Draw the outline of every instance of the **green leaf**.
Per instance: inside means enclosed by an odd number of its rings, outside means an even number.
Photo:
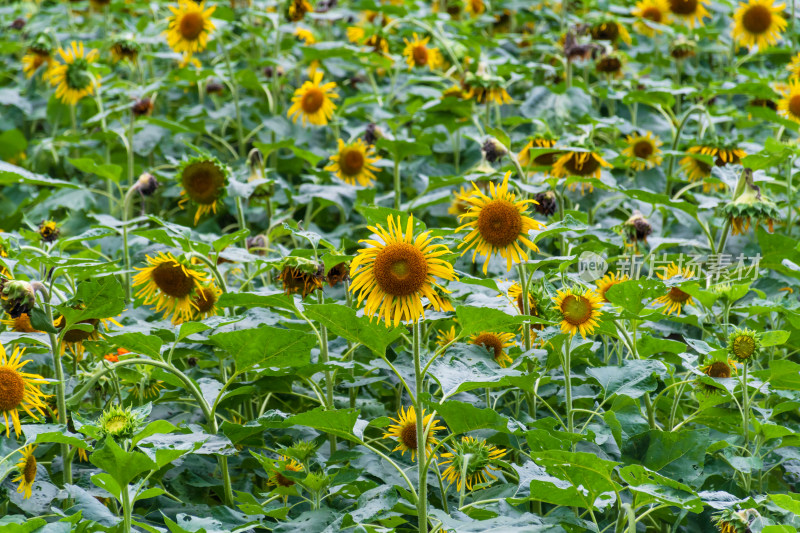
[[[69,303],[58,307],[67,322],[67,326],[72,326],[78,322],[93,319],[103,319],[115,317],[121,313],[125,307],[125,293],[119,281],[113,276],[106,276],[98,278],[85,280],[79,283],[74,297]]]
[[[0,186],[5,185],[18,184],[22,183],[35,186],[54,187],[77,189],[83,187],[78,184],[52,178],[34,173],[22,168],[0,160]]]
[[[640,465],[629,465],[619,470],[620,478],[629,484],[629,490],[638,494],[637,506],[646,505],[654,501],[660,503],[671,504],[695,513],[702,513],[704,506],[702,500],[689,486],[659,474]]]
[[[179,342],[194,334],[211,329],[210,327],[206,325],[199,322],[185,322],[181,324],[181,325],[176,341]]]
[[[787,360],[773,360],[768,369],[753,372],[753,375],[761,379],[768,380],[773,388],[784,390],[800,390],[800,364]]]
[[[524,317],[519,315],[511,316],[500,310],[484,307],[462,306],[456,306],[456,312],[461,328],[460,336],[465,337],[474,333],[487,332],[499,332],[509,330],[515,331],[519,325],[524,321]]]
[[[65,426],[57,424],[26,424],[22,426],[23,432],[27,438],[27,443],[62,443],[83,449],[90,449],[90,445],[78,435],[67,430]]]
[[[119,486],[123,488],[139,475],[157,468],[157,464],[141,452],[133,451],[127,452],[114,442],[113,438],[108,437],[101,448],[92,453],[89,458],[91,463],[108,473]]]
[[[106,335],[107,339],[119,346],[131,352],[144,354],[156,359],[160,359],[161,347],[163,342],[159,337],[138,332],[130,332],[113,335]]]
[[[362,344],[379,356],[384,355],[387,347],[402,335],[404,328],[389,328],[383,322],[364,316],[359,317],[354,309],[344,305],[334,304],[317,304],[305,306],[305,313],[308,318],[316,321],[325,326],[331,332],[350,341]]]
[[[80,158],[78,159],[68,159],[68,161],[80,171],[87,173],[95,174],[105,179],[110,180],[115,182],[119,182],[122,171],[122,167],[118,165],[105,163],[98,163],[92,159],[88,158]]]
[[[348,434],[352,434],[355,424],[358,419],[359,410],[353,409],[349,409],[327,410],[321,406],[315,409],[289,417],[285,421],[285,425],[289,427],[293,425],[307,426],[325,432],[336,432]]]
[[[254,142],[253,145],[261,151],[265,160],[266,160],[269,154],[276,150],[283,149],[287,149],[293,152],[295,156],[299,157],[309,163],[312,167],[316,167],[319,162],[324,158],[299,147],[297,142],[293,139],[285,139],[275,143]]]
[[[788,340],[791,335],[789,331],[779,330],[770,330],[762,333],[760,337],[760,343],[762,347],[776,346],[783,344]]]
[[[637,398],[656,389],[658,382],[657,375],[666,373],[666,367],[660,361],[652,360],[630,360],[624,362],[623,366],[607,366],[587,369],[586,373],[598,381],[605,393],[604,399],[608,399],[614,395],[623,395],[633,398]]]
[[[445,421],[447,425],[454,434],[465,433],[479,429],[492,429],[498,431],[507,432],[508,420],[494,410],[489,408],[479,408],[471,404],[452,400],[449,400],[442,404],[435,402],[430,402],[428,407],[431,411],[436,409]]]
[[[800,494],[794,493],[790,493],[786,494],[770,494],[769,497],[775,504],[784,509],[791,512],[796,515],[800,516]]]
[[[633,318],[637,318],[643,315],[642,311],[657,297],[663,295],[665,291],[663,285],[660,281],[643,279],[637,280],[630,280],[618,283],[610,287],[606,293],[606,298],[613,304],[617,305],[627,312],[626,317]]]
[[[234,293],[230,292],[222,294],[218,302],[218,306],[223,307],[242,307],[251,308],[255,307],[266,308],[280,308],[288,310],[294,310],[292,300],[280,291],[263,290],[258,292],[248,292]]]
[[[644,466],[672,479],[690,481],[696,478],[702,473],[706,450],[710,442],[708,427],[697,429],[685,429],[679,432],[652,430],[648,432],[644,438],[649,442],[643,462]]]
[[[409,141],[397,139],[393,140],[384,137],[379,139],[376,143],[377,149],[384,149],[392,154],[396,160],[404,160],[413,155],[420,156],[432,154],[430,148],[427,143]]]
[[[282,368],[303,366],[310,363],[310,350],[318,343],[315,335],[297,331],[267,326],[262,326],[257,328],[231,331],[215,334],[208,338],[211,342],[229,354],[235,360],[237,373],[241,373],[258,366],[263,368],[270,367]]]

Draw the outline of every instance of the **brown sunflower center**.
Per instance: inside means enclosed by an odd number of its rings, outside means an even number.
[[[693,15],[697,11],[698,5],[698,0],[669,0],[670,10],[677,15],[687,16],[688,15]]]
[[[199,289],[193,301],[194,304],[201,313],[210,312],[216,303],[216,295],[213,289],[204,287],[204,288]]]
[[[494,247],[503,248],[515,242],[518,238],[522,230],[522,217],[517,207],[507,200],[497,199],[490,202],[481,208],[477,221],[477,226],[482,238]]]
[[[494,359],[499,359],[503,353],[503,344],[500,338],[496,335],[492,333],[481,333],[473,342],[473,344],[484,347],[493,353]]]
[[[399,436],[400,440],[408,449],[413,450],[417,450],[417,435],[416,420],[410,420],[401,428]]]
[[[205,27],[205,20],[200,12],[190,12],[183,15],[179,23],[179,30],[183,38],[191,41],[196,40],[203,31]]]
[[[27,457],[23,470],[23,476],[24,480],[27,484],[31,484],[35,481],[37,470],[37,462],[34,456],[32,454]]]
[[[20,374],[11,368],[4,367],[0,369],[0,412],[12,411],[20,406],[25,396],[25,383]]]
[[[642,11],[641,16],[643,18],[658,23],[662,22],[663,15],[660,9],[654,6],[649,6]]]
[[[572,325],[578,325],[583,324],[590,319],[592,312],[592,306],[590,301],[585,297],[581,295],[567,295],[562,301],[560,308],[562,314],[565,321]]]
[[[374,273],[378,286],[389,295],[399,297],[411,295],[417,291],[425,284],[428,273],[428,265],[424,254],[412,244],[402,242],[389,244],[378,253],[373,264]]]
[[[594,39],[599,40],[616,41],[619,36],[619,29],[616,23],[612,22],[601,24],[593,28],[591,32]]]
[[[282,487],[289,487],[294,486],[295,482],[287,477],[280,473],[276,473],[275,478],[278,485]]]
[[[747,335],[740,335],[733,340],[733,353],[741,359],[746,359],[751,358],[755,350],[755,342],[753,338]]]
[[[800,117],[800,94],[797,94],[790,97],[788,104],[788,109],[791,115],[796,117]]]
[[[19,332],[31,333],[37,331],[32,325],[31,320],[29,315],[23,312],[19,317],[15,318],[13,326],[14,331]]]
[[[412,55],[414,61],[417,66],[425,66],[428,62],[428,58],[429,54],[427,48],[422,45],[413,46]]]
[[[731,368],[727,363],[720,361],[716,361],[710,365],[707,371],[707,375],[713,378],[730,378],[732,373]]]
[[[565,166],[569,174],[579,176],[590,176],[594,174],[601,164],[594,158],[593,154],[589,154],[589,157],[581,162],[579,158],[579,154],[575,153],[566,163]]]
[[[91,330],[87,331],[77,328],[71,329],[65,333],[63,340],[68,343],[78,343],[89,339],[94,335],[96,327],[99,323],[99,319],[88,319],[79,323],[92,326]]]
[[[182,173],[182,184],[187,195],[194,201],[203,205],[207,205],[214,204],[221,193],[225,178],[222,172],[213,161],[201,161],[187,166]]]
[[[316,113],[323,105],[325,98],[323,91],[317,87],[312,87],[306,91],[302,98],[301,105],[303,112],[307,114]]]
[[[636,157],[643,159],[647,159],[653,154],[654,150],[652,143],[648,141],[642,140],[636,143],[633,148],[633,151]]]
[[[348,176],[354,176],[359,174],[363,169],[365,160],[364,155],[358,148],[349,148],[344,150],[339,159],[339,166],[342,173]]]
[[[668,297],[672,302],[683,303],[687,301],[691,296],[687,293],[683,291],[676,287],[670,289]]]
[[[752,34],[761,34],[767,31],[772,26],[772,12],[767,6],[758,4],[749,7],[742,17],[742,23],[746,31]]]
[[[182,266],[176,262],[172,261],[159,264],[151,273],[152,280],[161,291],[169,297],[178,298],[183,298],[189,295],[195,287],[195,280],[185,272]]]

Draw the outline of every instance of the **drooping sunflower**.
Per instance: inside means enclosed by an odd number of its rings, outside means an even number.
[[[464,8],[467,13],[472,17],[477,17],[483,14],[486,10],[485,4],[483,0],[464,0]]]
[[[438,48],[428,48],[427,44],[430,40],[429,36],[421,40],[415,31],[412,42],[404,37],[405,47],[403,52],[410,71],[415,67],[423,67],[427,66],[432,71],[439,67],[443,62],[442,56]]]
[[[283,488],[285,489],[294,486],[296,482],[292,479],[282,474],[282,472],[288,471],[293,472],[303,472],[304,468],[303,465],[294,459],[286,456],[281,456],[281,459],[275,463],[275,467],[268,479],[268,484],[271,486]]]
[[[737,235],[746,233],[752,225],[757,226],[761,223],[765,223],[770,233],[774,231],[774,221],[781,219],[781,214],[776,204],[769,199],[759,186],[753,185],[752,176],[748,176],[744,190],[736,199],[719,207],[719,213],[730,221],[731,235]]]
[[[443,460],[440,466],[447,466],[443,473],[443,477],[451,484],[455,483],[457,490],[461,490],[462,477],[464,478],[466,489],[471,491],[475,485],[485,483],[497,477],[492,470],[500,470],[494,464],[508,452],[497,448],[493,445],[469,436],[463,436],[461,442],[453,445],[453,453],[447,452],[441,454]]]
[[[598,321],[602,314],[600,310],[603,304],[602,298],[591,290],[586,290],[576,287],[567,289],[557,290],[557,296],[553,297],[554,304],[553,309],[558,312],[561,318],[560,325],[562,332],[574,336],[579,332],[584,339],[587,334],[591,335],[598,326]]]
[[[456,231],[471,230],[457,248],[464,248],[462,255],[473,249],[473,263],[479,254],[485,257],[483,272],[487,273],[489,259],[496,253],[506,259],[508,271],[513,264],[529,260],[523,245],[537,253],[539,248],[528,238],[530,230],[545,230],[545,225],[528,216],[528,204],[536,204],[535,200],[517,200],[516,195],[508,190],[508,182],[511,172],[507,172],[501,185],[496,186],[492,182],[488,196],[476,186],[464,200],[470,204],[470,209],[458,218],[464,223]]]
[[[40,331],[33,327],[30,316],[26,313],[22,313],[16,318],[10,316],[6,319],[0,320],[1,323],[8,327],[11,331],[25,333],[35,333]]]
[[[438,330],[438,336],[437,334],[436,344],[441,347],[446,346],[452,342],[457,338],[457,334],[455,326],[451,326],[449,330]]]
[[[312,74],[312,79],[304,82],[302,86],[296,90],[292,98],[292,104],[287,114],[296,123],[298,118],[302,117],[302,122],[304,126],[309,123],[319,126],[327,125],[337,106],[331,101],[340,97],[334,90],[337,86],[335,82],[331,82],[321,85],[323,74],[322,70]]]
[[[17,437],[21,434],[21,428],[19,410],[23,410],[34,419],[38,420],[37,412],[43,416],[46,405],[43,400],[48,397],[39,390],[40,385],[49,382],[40,375],[26,373],[20,371],[30,360],[20,361],[23,351],[19,347],[15,347],[11,357],[8,357],[4,347],[0,344],[0,411],[3,415],[6,426],[6,436],[9,438],[12,424]]]
[[[665,25],[669,23],[670,11],[670,6],[667,0],[641,0],[636,3],[632,14],[639,19],[636,24],[636,29],[645,35],[652,36],[658,31],[644,21],[649,21],[657,24],[661,24]]]
[[[734,15],[733,39],[740,45],[751,48],[757,45],[760,51],[776,43],[788,22],[780,15],[785,8],[785,4],[774,5],[772,0],[749,0],[747,4],[741,2]]]
[[[625,64],[625,56],[621,53],[617,51],[613,51],[602,55],[595,60],[595,70],[599,73],[605,74],[609,79],[614,78],[618,79],[623,77],[623,68]]]
[[[647,238],[652,232],[652,226],[640,212],[637,211],[622,225],[630,241],[635,245],[639,242],[647,242]]]
[[[746,364],[754,360],[758,355],[761,349],[760,336],[753,330],[746,328],[742,329],[736,328],[731,333],[728,338],[728,351],[730,356],[742,363]]]
[[[597,294],[603,302],[607,302],[606,293],[612,286],[629,280],[629,276],[625,275],[618,277],[615,272],[610,272],[600,279],[596,281],[597,290]]]
[[[702,19],[711,16],[706,8],[707,0],[668,0],[670,12],[683,22],[687,24],[690,28],[694,28],[695,25],[702,24]]]
[[[312,6],[307,0],[288,0],[285,12],[286,19],[290,22],[298,22],[302,20],[307,13],[315,11]]]
[[[556,138],[549,134],[543,134],[530,139],[529,141],[518,154],[518,161],[523,169],[532,166],[552,166],[560,155],[559,152],[550,152],[537,155],[531,159],[531,150],[539,148],[544,149],[553,148],[557,142]]]
[[[783,97],[778,103],[778,110],[781,115],[796,122],[800,122],[800,78],[796,77],[793,77],[783,91]]]
[[[593,40],[598,41],[607,41],[615,45],[620,39],[627,44],[631,44],[631,37],[627,30],[622,24],[610,17],[603,17],[603,19],[594,24],[589,28],[589,32]]]
[[[216,305],[222,292],[215,284],[205,286],[198,286],[195,295],[192,299],[192,320],[197,321],[216,315],[218,311]]]
[[[175,321],[181,321],[190,320],[195,309],[193,300],[196,293],[196,289],[207,282],[207,277],[205,273],[196,269],[193,265],[186,264],[178,260],[170,253],[159,252],[156,257],[147,256],[147,267],[135,269],[141,271],[133,277],[134,286],[142,286],[135,296],[144,298],[144,305],[156,304],[156,312],[164,311],[165,317],[170,316]]]
[[[593,151],[567,151],[556,160],[551,171],[552,176],[559,178],[575,177],[600,179],[602,167],[609,168],[613,166],[605,161],[600,154]],[[590,191],[593,190],[593,185],[588,184]],[[581,183],[581,191],[583,191],[585,184]]]
[[[671,287],[668,293],[656,299],[655,303],[663,304],[663,308],[668,315],[674,312],[679,316],[684,305],[691,305],[693,302],[691,295],[683,291],[677,287]],[[675,277],[680,277],[688,280],[694,277],[692,270],[688,267],[682,268],[672,262],[663,274],[661,271],[657,274],[660,279],[665,280]]]
[[[411,451],[411,460],[413,461],[418,452],[417,431],[417,415],[413,406],[409,406],[406,410],[401,406],[397,419],[391,418],[394,424],[389,426],[388,431],[384,433],[383,437],[394,439],[398,445],[392,451],[401,451],[401,456],[407,451]],[[436,431],[446,429],[442,426],[440,426],[438,420],[431,422],[432,414],[425,415],[425,412],[423,408],[423,427],[427,428],[430,423],[425,442],[425,447],[426,455],[430,454],[432,449],[438,442],[435,436]]]
[[[711,143],[698,145],[690,147],[687,151],[687,156],[681,159],[680,164],[687,177],[690,182],[704,180],[712,175],[712,167],[705,162],[693,156],[697,154],[710,156],[714,158],[714,165],[721,167],[729,164],[734,165],[739,163],[741,159],[747,155],[745,151],[740,149],[732,143],[727,143],[720,141],[712,141]],[[708,192],[711,188],[712,184],[703,184],[703,191]],[[718,183],[717,188],[721,190],[726,186]]]
[[[515,335],[511,333],[505,332],[498,333],[492,332],[482,332],[472,335],[469,340],[469,343],[477,346],[481,346],[488,350],[500,367],[504,368],[513,362],[510,356],[506,353],[505,349],[515,345]]]
[[[36,44],[29,46],[26,53],[22,58],[23,71],[27,78],[31,78],[42,67],[44,67],[42,78],[47,81],[52,73],[52,70],[55,65],[55,60],[52,54],[52,49],[48,47]]]
[[[148,373],[139,381],[131,385],[128,390],[138,401],[145,401],[149,399],[156,399],[159,395],[159,391],[165,388],[164,382],[154,378]]]
[[[78,323],[82,327],[73,327],[63,333],[62,339],[61,352],[62,356],[68,350],[80,361],[83,357],[85,351],[84,342],[100,338],[100,332],[99,328],[101,324],[106,327],[111,323],[121,328],[121,324],[112,318],[106,318],[100,319],[94,318],[81,321]],[[63,315],[55,320],[54,325],[57,329],[63,331],[66,326],[66,320]],[[90,329],[82,329],[87,327]]]
[[[179,0],[178,7],[168,6],[173,15],[168,22],[168,28],[165,33],[168,45],[177,53],[183,53],[185,57],[189,57],[193,54],[204,50],[207,46],[209,37],[216,27],[210,18],[217,6],[205,7],[205,1],[197,2],[190,0]]]
[[[522,287],[517,281],[508,287],[507,295],[508,299],[515,303],[520,313],[524,314],[523,292]],[[538,313],[536,304],[536,300],[532,292],[528,292],[528,304],[530,312],[532,316],[538,316]]]
[[[201,216],[211,213],[216,214],[218,205],[226,190],[231,172],[229,168],[214,157],[208,156],[204,157],[194,157],[183,162],[177,171],[182,186],[181,197],[178,205],[182,207],[190,201],[198,206],[194,219],[194,225],[198,223]]]
[[[110,50],[113,62],[116,63],[125,60],[133,64],[137,62],[139,51],[140,53],[140,45],[132,39],[126,38],[121,38],[114,41],[110,48]]]
[[[743,510],[735,511],[732,509],[725,509],[713,517],[712,519],[719,533],[747,533],[750,531],[749,527],[750,523],[748,510]]]
[[[98,52],[95,48],[86,53],[83,43],[72,41],[69,49],[59,48],[58,53],[63,62],[52,67],[49,77],[50,83],[56,87],[56,95],[64,104],[75,105],[83,98],[93,94],[98,83],[95,77],[90,71],[91,64],[98,56]]]
[[[325,167],[326,171],[334,172],[338,178],[350,185],[370,186],[375,180],[374,171],[378,169],[373,164],[381,159],[375,152],[373,147],[368,145],[361,139],[356,139],[353,143],[345,144],[344,140],[338,139],[338,152],[330,157],[331,163]]]
[[[628,135],[626,139],[628,146],[624,149],[622,153],[629,158],[629,166],[635,170],[640,171],[650,169],[661,164],[662,158],[660,147],[663,142],[648,130],[644,135]]]
[[[413,215],[409,217],[404,235],[399,215],[396,219],[388,216],[388,230],[379,225],[367,227],[380,238],[359,241],[369,245],[359,250],[356,258],[352,260],[350,274],[352,281],[350,290],[357,295],[359,305],[366,298],[365,313],[371,317],[376,315],[389,325],[393,322],[395,326],[406,320],[416,322],[424,313],[422,298],[427,298],[434,310],[441,311],[444,305],[436,289],[448,292],[434,280],[434,276],[446,280],[457,279],[452,265],[440,258],[451,252],[445,245],[433,243],[434,239],[428,230],[415,236],[413,232]]]
[[[302,268],[286,265],[282,270],[277,279],[282,282],[285,294],[289,296],[293,294],[300,294],[303,299],[314,292],[323,288],[322,278],[315,272],[310,272]]]
[[[16,492],[23,494],[23,499],[27,499],[31,497],[33,484],[36,480],[37,468],[37,462],[34,453],[36,445],[29,445],[20,450],[22,456],[16,466],[20,474],[11,481],[20,483]]]

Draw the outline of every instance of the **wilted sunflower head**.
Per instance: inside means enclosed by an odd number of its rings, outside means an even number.
[[[626,28],[619,22],[612,17],[603,16],[589,27],[589,32],[593,40],[598,41],[606,41],[615,44],[620,40],[628,44],[631,44],[631,38]]]
[[[349,264],[344,262],[337,264],[327,271],[326,278],[329,286],[333,287],[345,281],[349,281]]]
[[[732,509],[726,509],[715,515],[712,519],[719,533],[750,533],[749,525],[750,523],[749,516],[751,509],[735,511]]]
[[[51,220],[46,220],[41,222],[38,228],[38,232],[42,241],[49,243],[55,242],[58,238],[60,234],[60,231],[55,221]]]
[[[621,53],[614,51],[601,56],[596,60],[595,69],[597,72],[616,77],[621,77],[624,64],[624,58]]]
[[[502,77],[489,74],[485,72],[478,73],[468,72],[464,79],[465,92],[463,97],[466,99],[474,98],[478,103],[486,103],[493,102],[499,105],[511,103],[512,99],[505,88],[506,82]]]
[[[758,355],[761,347],[759,336],[756,332],[747,328],[743,329],[736,328],[729,336],[728,341],[728,352],[731,357],[745,364],[754,360]]]
[[[538,213],[544,216],[550,216],[554,214],[558,207],[556,196],[552,190],[541,192],[535,194],[534,198],[537,203],[534,208]]]
[[[196,225],[202,215],[209,213],[216,214],[219,201],[224,196],[231,172],[229,168],[214,157],[209,156],[205,157],[194,157],[183,162],[180,167],[178,173],[182,189],[179,205],[183,205],[190,201],[199,206],[193,220]]]
[[[673,59],[680,60],[695,56],[698,42],[692,39],[688,39],[682,35],[679,35],[677,39],[670,45],[670,55]]]
[[[302,20],[307,13],[315,11],[312,6],[307,0],[287,0],[285,8],[285,12],[286,20],[290,22],[298,22]]]
[[[319,269],[319,265],[310,261],[306,261],[299,258],[290,258],[283,267],[277,279],[282,283],[285,294],[288,296],[295,294],[300,294],[303,299],[317,290],[322,290],[323,284],[323,276]]]
[[[141,98],[137,98],[131,106],[131,111],[134,117],[149,116],[152,111],[154,107],[153,101],[148,97]]]
[[[131,63],[136,63],[141,47],[136,41],[128,38],[120,38],[113,42],[110,49],[112,58],[115,63],[123,60],[127,60]]]
[[[647,242],[647,238],[652,232],[652,227],[645,217],[641,213],[637,211],[623,224],[627,229],[629,239],[634,242],[641,242],[639,241]]]
[[[468,436],[463,436],[461,442],[454,443],[452,452],[443,453],[441,466],[447,466],[442,476],[451,484],[455,483],[457,490],[461,491],[462,479],[465,479],[466,490],[473,490],[474,485],[486,483],[491,479],[496,479],[496,475],[491,471],[501,469],[495,464],[508,452],[497,448],[483,440]]]
[[[732,235],[744,234],[750,228],[751,224],[756,225],[762,223],[766,224],[770,232],[773,232],[774,220],[780,220],[781,214],[777,207],[762,191],[761,187],[753,183],[751,172],[747,174],[744,190],[736,199],[719,208],[720,214],[728,219],[730,223]]]
[[[0,303],[5,311],[13,318],[15,319],[24,314],[30,315],[35,303],[35,295],[33,285],[27,281],[10,279],[0,276]]]

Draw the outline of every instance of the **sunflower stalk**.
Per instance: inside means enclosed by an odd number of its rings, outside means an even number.
[[[245,146],[243,125],[239,98],[238,85],[235,81],[235,74],[231,64],[228,50],[224,42],[220,46],[222,49],[226,65],[230,78],[230,85],[235,107],[237,133],[238,147],[238,153],[240,158],[245,157]]]
[[[427,440],[423,408],[421,401],[424,377],[421,362],[421,333],[420,324],[417,320],[412,326],[412,345],[415,373],[415,390],[414,405],[416,412],[416,425],[418,476],[417,510],[418,516],[418,529],[420,533],[428,533],[427,506],[427,473],[428,459],[426,445]]]

